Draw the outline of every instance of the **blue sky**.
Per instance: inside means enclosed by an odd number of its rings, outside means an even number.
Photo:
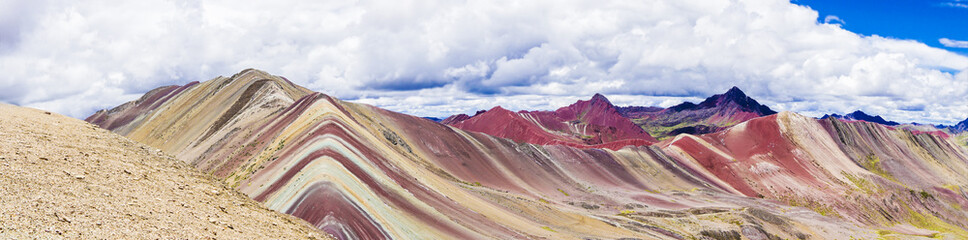
[[[702,99],[735,86],[777,111],[793,111],[810,116],[861,110],[900,122],[954,123],[968,118],[968,37],[963,16],[968,16],[968,0],[888,1],[728,0],[619,0],[606,2],[581,0],[333,0],[325,1],[173,0],[113,1],[105,0],[0,0],[0,73],[0,102],[45,109],[78,118],[130,101],[156,87],[229,76],[251,67],[287,78],[310,89],[344,99],[414,115],[440,117],[500,106],[510,109],[554,109],[601,92],[617,105],[664,106]]]
[[[808,6],[819,13],[818,22],[824,22],[830,16],[835,16],[843,22],[842,27],[847,30],[864,35],[878,35],[901,39],[909,39],[919,41],[933,47],[942,48],[968,56],[968,48],[947,47],[938,40],[944,38],[960,41],[968,41],[968,1],[946,0],[814,0],[793,0],[794,3]]]

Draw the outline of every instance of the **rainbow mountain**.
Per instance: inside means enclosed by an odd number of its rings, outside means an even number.
[[[655,141],[645,128],[627,128],[628,123],[617,118],[599,122],[595,117],[622,115],[634,125],[637,121],[626,111],[578,111],[585,114],[550,112],[536,114],[609,133],[582,138],[577,130],[542,138],[542,142],[516,140],[444,124],[367,105],[343,101],[293,84],[284,78],[249,69],[235,75],[182,86],[161,87],[132,102],[91,115],[86,121],[167,152],[228,184],[271,209],[299,217],[340,239],[785,239],[968,238],[968,150],[949,134],[908,130],[862,121],[820,120],[790,112],[764,114],[728,124],[704,134],[679,133]],[[698,105],[677,112],[693,111],[687,116],[722,116]],[[597,96],[575,108],[607,105]],[[507,110],[494,109],[486,111],[508,115]],[[631,140],[630,144],[597,145]],[[494,127],[510,122],[490,122]]]

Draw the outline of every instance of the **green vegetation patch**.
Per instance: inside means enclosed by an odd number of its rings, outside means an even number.
[[[955,136],[954,138],[956,143],[964,147],[968,147],[968,132],[964,133],[962,133]]]
[[[558,191],[562,193],[562,194],[566,196],[570,196],[570,194],[569,194],[563,190],[559,188],[558,190],[557,188]]]
[[[869,154],[860,162],[861,166],[869,171],[878,175],[894,182],[900,183],[896,178],[888,173],[881,165],[881,159],[873,154]]]
[[[789,206],[800,207],[808,208],[819,214],[826,216],[841,218],[842,216],[833,208],[827,205],[813,200],[807,199],[803,199],[796,197],[781,197],[780,200],[784,200]]]
[[[881,189],[875,184],[871,183],[868,179],[855,175],[842,172],[843,175],[854,185],[858,188],[864,191],[868,195],[881,192]]]
[[[675,136],[671,136],[668,134],[674,130],[681,128],[698,125],[700,123],[694,122],[683,121],[673,126],[652,125],[652,124],[645,125],[645,124],[641,125],[640,124],[641,128],[651,135],[659,140],[663,140]]]
[[[948,233],[956,235],[959,239],[968,239],[968,231],[950,224],[939,218],[933,215],[926,215],[908,208],[908,222],[914,226],[919,228],[926,229],[943,233]]]

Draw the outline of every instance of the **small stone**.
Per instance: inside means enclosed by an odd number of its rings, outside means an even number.
[[[87,177],[83,175],[77,175],[73,177],[75,177],[75,179],[84,179]]]
[[[54,213],[55,217],[57,217],[58,221],[69,223],[71,223],[71,220],[65,216],[61,216],[60,214]]]

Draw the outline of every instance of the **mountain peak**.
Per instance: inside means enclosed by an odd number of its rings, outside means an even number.
[[[846,116],[857,119],[863,119],[872,118],[875,116],[872,116],[860,110],[854,110],[856,111],[847,114]]]
[[[737,87],[733,86],[726,93],[714,95],[706,99],[698,105],[690,102],[683,103],[669,108],[674,111],[695,110],[712,108],[731,107],[737,107],[743,111],[756,113],[761,116],[771,115],[777,113],[768,107],[759,103],[755,100],[747,95]]]
[[[593,97],[588,101],[594,102],[598,101],[601,102],[605,102],[610,103],[610,101],[603,95],[599,93],[597,93],[593,95]]]
[[[743,101],[747,99],[748,97],[744,92],[734,85],[733,87],[729,89],[726,93],[723,94],[725,98],[734,101]]]
[[[602,107],[608,109],[616,108],[615,107],[605,96],[599,93],[597,93],[589,100],[588,101],[588,107]]]
[[[495,112],[499,113],[502,112],[506,112],[513,113],[513,112],[504,108],[500,106],[496,106],[492,108],[491,109],[484,112],[480,112],[479,110],[478,114],[474,115],[476,116],[483,113],[488,112]]]
[[[597,112],[613,111],[617,111],[612,103],[602,94],[596,93],[591,99],[587,100],[580,100],[568,106],[555,110],[561,114],[565,114],[566,111],[570,113],[565,115],[575,114],[582,112],[586,112],[591,110],[595,110]]]
[[[899,125],[899,123],[892,121],[888,121],[878,115],[873,116],[865,113],[859,110],[853,112],[846,115],[847,118],[856,120],[860,120],[877,123],[890,126]]]
[[[471,118],[471,116],[462,113],[462,114],[453,115],[439,121],[442,124],[448,125],[457,123]]]

